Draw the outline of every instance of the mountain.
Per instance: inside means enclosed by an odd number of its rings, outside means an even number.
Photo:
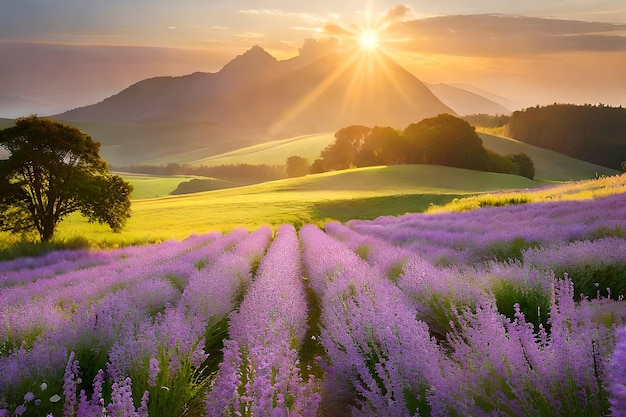
[[[68,121],[121,122],[134,123],[197,123],[250,128],[261,128],[272,134],[302,134],[333,130],[352,124],[404,126],[423,118],[454,111],[440,101],[422,82],[384,54],[377,54],[334,49],[326,53],[309,54],[302,50],[300,56],[286,61],[278,61],[258,45],[226,64],[218,73],[197,73],[176,77],[156,77],[141,81],[99,103],[74,109],[52,117]]]
[[[427,86],[443,103],[447,105],[460,115],[479,114],[502,115],[507,115],[511,114],[511,110],[505,107],[497,102],[486,97],[465,89],[446,84],[427,84]]]

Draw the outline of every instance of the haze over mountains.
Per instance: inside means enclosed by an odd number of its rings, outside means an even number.
[[[385,49],[407,70],[421,80],[430,84],[444,83],[475,92],[479,89],[494,93],[514,102],[495,101],[512,111],[543,103],[601,103],[617,106],[626,103],[626,85],[623,81],[623,69],[626,65],[626,25],[504,15],[466,15],[462,16],[446,16],[397,22],[388,28],[385,36],[394,41],[385,44]],[[163,75],[180,76],[198,71],[217,72],[224,64],[256,43],[281,60],[292,57],[301,42],[279,43],[264,38],[242,39],[228,48],[211,44],[193,49],[167,47],[72,43],[37,43],[35,39],[26,42],[4,37],[0,46],[0,117],[16,117],[30,114],[49,115],[100,101],[141,80]],[[332,30],[319,36],[333,36]]]
[[[53,117],[65,120],[109,122],[149,122],[206,123],[228,126],[264,128],[271,134],[300,134],[333,130],[352,124],[404,126],[421,119],[443,113],[455,114],[454,110],[444,104],[418,79],[387,56],[370,52],[337,50],[321,55],[308,51],[318,46],[312,40],[302,48],[299,56],[289,60],[279,61],[257,45],[229,62],[217,73],[195,73],[180,77],[156,77],[139,82],[99,103],[65,112]]]

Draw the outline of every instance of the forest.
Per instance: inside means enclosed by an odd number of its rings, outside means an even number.
[[[626,159],[626,109],[622,107],[613,107],[601,104],[597,105],[554,104],[546,106],[537,106],[514,112],[511,116],[492,116],[480,114],[463,117],[472,125],[490,128],[505,126],[505,135],[526,143],[561,153],[588,162],[619,170]]]

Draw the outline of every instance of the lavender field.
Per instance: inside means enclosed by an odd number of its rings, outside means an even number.
[[[327,224],[323,230],[314,225],[259,228],[252,232],[239,228],[227,234],[212,233],[154,245],[103,251],[58,251],[36,258],[20,258],[0,264],[0,416],[415,416],[626,416],[626,220],[626,195],[620,194],[593,200],[550,202],[487,208],[460,213],[418,214]]]

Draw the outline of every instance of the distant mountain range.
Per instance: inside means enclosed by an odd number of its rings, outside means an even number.
[[[413,122],[442,113],[461,114],[484,112],[496,114],[509,113],[504,107],[486,98],[452,86],[437,85],[429,87],[386,55],[336,49],[329,53],[309,53],[316,46],[309,44],[295,59],[279,61],[257,45],[235,58],[216,73],[196,73],[178,77],[157,77],[143,80],[96,104],[78,108],[53,116],[58,119],[70,121],[145,123],[205,123],[215,125],[263,129],[274,136],[330,131],[352,124],[392,126],[402,128]]]
[[[476,92],[471,91],[453,85],[445,84],[427,84],[427,86],[442,102],[450,107],[459,115],[481,114],[500,115],[507,115],[511,113],[511,110],[500,103]],[[501,100],[506,103],[506,98]]]

